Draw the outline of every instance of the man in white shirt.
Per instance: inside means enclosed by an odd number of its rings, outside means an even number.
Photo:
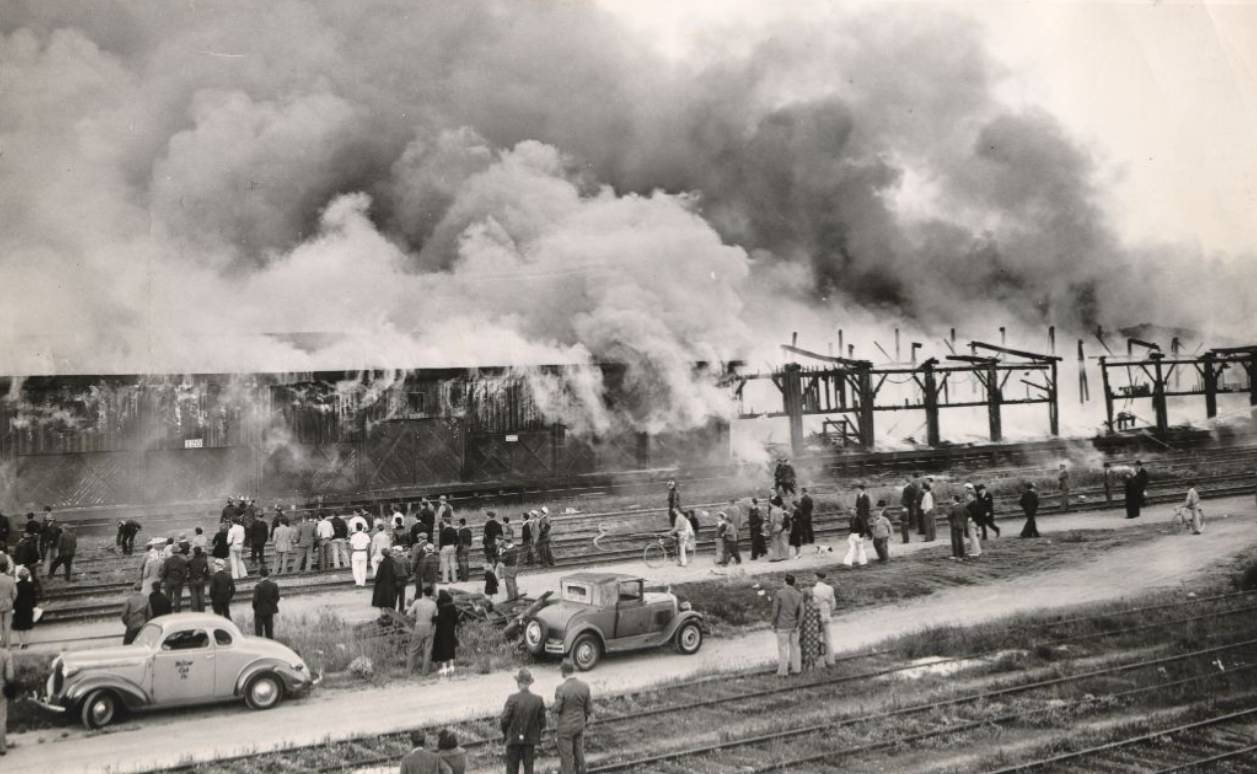
[[[353,515],[348,519],[348,524],[350,535],[358,531],[360,525],[363,530],[366,530],[369,526],[368,522],[361,512],[362,511],[355,511]]]
[[[833,666],[835,662],[834,648],[830,624],[836,603],[835,590],[825,582],[826,576],[825,571],[816,571],[816,583],[815,583],[812,590],[812,597],[819,610],[821,625],[821,632],[825,646],[825,661],[828,666]]]
[[[371,545],[371,539],[365,530],[364,525],[359,525],[349,538],[350,550],[350,559],[351,569],[355,585],[362,587],[366,586],[367,575],[368,555]]]
[[[334,534],[334,528],[330,516],[324,512],[316,525],[316,535],[321,549],[320,564],[321,569],[327,570],[332,564],[334,548],[333,544]]]
[[[232,526],[228,530],[227,538],[232,579],[238,579],[246,577],[247,571],[242,557],[245,538],[245,530],[242,524],[237,520],[233,520]]]
[[[387,556],[392,544],[392,536],[383,523],[377,525],[370,544],[370,577],[374,577],[381,563]]]
[[[683,514],[677,517],[670,532],[676,537],[678,556],[678,564],[683,567],[688,565],[687,550],[692,550],[693,546],[694,534],[693,528],[688,518]]]

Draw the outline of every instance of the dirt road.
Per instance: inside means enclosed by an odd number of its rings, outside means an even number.
[[[138,718],[104,734],[88,734],[76,728],[12,735],[9,743],[17,745],[4,761],[4,772],[100,771],[107,762],[113,771],[133,771],[201,759],[363,734],[378,734],[422,724],[449,722],[496,713],[513,686],[510,674],[464,675],[449,681],[408,682],[384,688],[366,687],[360,691],[327,691],[258,716],[236,706]],[[975,623],[1024,610],[1112,600],[1187,582],[1222,559],[1257,545],[1257,521],[1250,497],[1210,502],[1210,514],[1233,513],[1229,519],[1214,518],[1202,536],[1168,535],[1106,554],[1104,561],[1015,578],[988,586],[955,588],[894,606],[860,610],[834,621],[835,639],[844,650],[858,650],[888,637],[943,623]],[[736,638],[709,641],[697,657],[683,657],[666,650],[607,659],[588,678],[595,692],[617,692],[705,672],[767,664],[776,651],[770,632],[757,632]],[[1040,522],[1044,536],[1077,528],[1119,528],[1129,525],[1117,512],[1058,517]],[[710,557],[696,566],[648,573],[663,582],[693,579],[710,571]],[[535,668],[535,690],[548,699],[558,682],[557,664]],[[361,592],[332,602],[341,614],[374,616]],[[558,573],[532,575],[526,588],[533,592],[556,580]],[[926,547],[922,544],[896,545],[895,550],[947,552],[945,540]],[[1169,507],[1148,508],[1141,522],[1166,520]],[[795,559],[789,565],[801,568],[834,560],[832,556]],[[329,605],[327,599],[291,602],[284,612],[289,615],[301,604]],[[1068,544],[1044,541],[1044,550],[1068,550]],[[987,551],[998,552],[998,539],[987,545]]]

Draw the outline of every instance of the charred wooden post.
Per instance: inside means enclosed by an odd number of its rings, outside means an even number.
[[[1159,352],[1154,352],[1149,355],[1153,366],[1152,399],[1155,417],[1155,423],[1158,434],[1168,432],[1168,409],[1166,393],[1166,381],[1163,369],[1162,360],[1164,356]]]
[[[1059,414],[1058,362],[1054,359],[1050,364],[1048,397],[1049,401],[1048,407],[1049,413],[1049,432],[1054,438],[1060,435]]]
[[[1204,391],[1207,418],[1213,418],[1217,416],[1217,382],[1219,373],[1216,361],[1216,355],[1212,352],[1208,352],[1202,358],[1201,372]]]
[[[803,401],[801,381],[801,375],[802,367],[796,363],[788,363],[782,370],[781,388],[783,399],[783,406],[788,418],[792,453],[796,457],[800,456],[804,449],[803,422]]]
[[[856,372],[857,386],[857,393],[859,397],[858,429],[861,448],[873,450],[875,444],[875,435],[874,415],[876,391],[873,385],[871,369],[867,368],[861,368]]]
[[[1002,428],[1001,405],[1002,399],[999,374],[996,362],[992,360],[986,368],[985,377],[987,392],[987,404],[990,440],[994,442],[1002,441]]]
[[[923,362],[922,369],[924,406],[926,414],[927,444],[932,447],[938,447],[941,443],[939,401],[939,393],[935,368],[937,361],[932,358]]]
[[[1105,404],[1106,416],[1106,434],[1113,434],[1115,431],[1114,420],[1114,401],[1109,379],[1107,361],[1106,356],[1100,356],[1099,360]]]

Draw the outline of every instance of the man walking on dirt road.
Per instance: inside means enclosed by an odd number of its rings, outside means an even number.
[[[795,578],[791,573],[784,576],[785,585],[777,591],[774,597],[770,622],[777,638],[778,652],[778,677],[785,677],[792,673],[797,674],[802,672],[800,641],[800,628],[803,612],[803,596],[795,587]]]
[[[556,717],[556,734],[561,774],[585,774],[587,770],[584,755],[583,736],[591,711],[591,693],[588,685],[574,676],[575,667],[572,661],[564,659],[560,669],[565,681],[556,688],[552,709]]]

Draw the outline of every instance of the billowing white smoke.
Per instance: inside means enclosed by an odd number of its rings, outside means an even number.
[[[1106,223],[1092,160],[1049,115],[1009,109],[996,98],[999,75],[972,24],[915,12],[863,12],[814,27],[797,24],[770,29],[738,51],[704,50],[693,61],[669,63],[593,4],[502,0],[236,3],[0,1],[0,373],[243,371],[626,362],[630,397],[611,414],[594,400],[596,379],[537,387],[549,408],[570,424],[601,433],[619,416],[641,429],[694,426],[732,411],[725,392],[694,374],[694,362],[735,359],[781,340],[802,307],[821,320],[844,316],[844,304],[942,327],[1004,316],[1061,328],[1143,321],[1196,325],[1209,316],[1251,320],[1254,282],[1232,264],[1202,277],[1187,260],[1120,244]],[[1224,302],[1182,304],[1185,277]],[[271,334],[330,333],[313,352]]]

